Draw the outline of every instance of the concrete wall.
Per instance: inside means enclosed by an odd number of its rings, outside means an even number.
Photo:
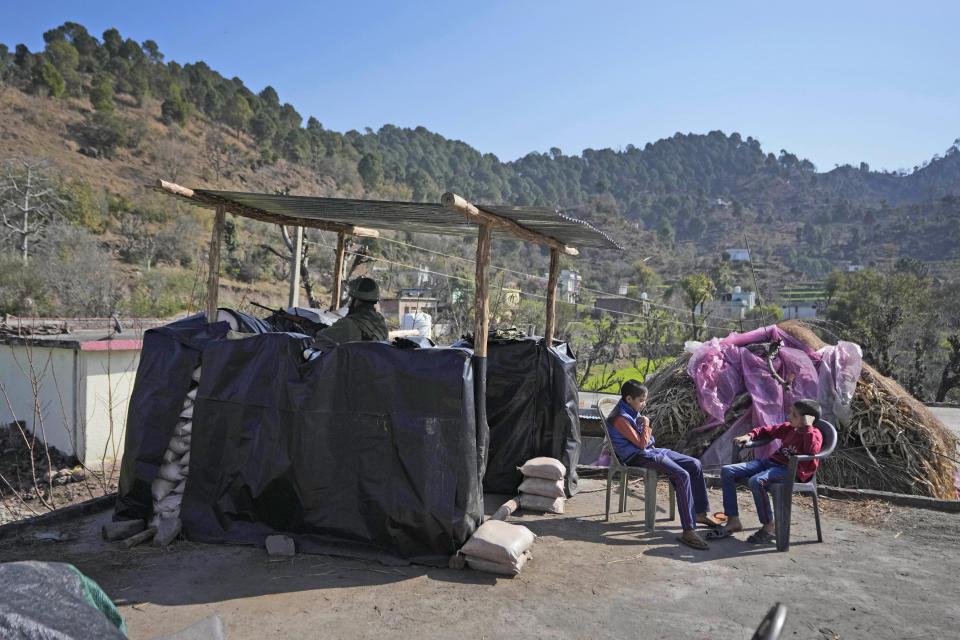
[[[60,347],[0,345],[0,379],[6,398],[0,392],[0,424],[8,424],[17,420],[24,421],[28,432],[34,432],[43,440],[64,453],[76,455],[85,464],[94,467],[122,456],[126,414],[139,359],[139,350],[107,351],[91,351]]]
[[[86,464],[95,466],[122,458],[126,416],[139,360],[139,351],[84,351],[80,352],[81,364],[82,430],[85,434],[78,455]]]
[[[76,376],[75,368],[77,352],[71,349],[28,346],[0,345],[0,379],[7,398],[0,392],[0,423],[9,424],[16,420],[23,421],[29,431],[35,432],[49,444],[66,453],[75,453],[75,426],[77,411]]]

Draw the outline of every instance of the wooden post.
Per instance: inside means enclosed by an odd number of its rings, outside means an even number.
[[[334,272],[334,281],[332,289],[331,298],[330,310],[335,311],[339,306],[341,297],[344,255],[345,253],[345,232],[339,231],[337,238],[337,243]]]
[[[300,285],[303,235],[303,226],[297,226],[295,232],[293,256],[289,285],[288,307],[294,307],[298,306]]]
[[[207,294],[207,323],[213,323],[217,321],[218,309],[218,295],[221,240],[225,221],[225,207],[217,205],[209,250]]]
[[[552,345],[555,332],[556,302],[556,293],[558,281],[559,269],[559,250],[551,248],[551,253],[546,302],[546,317],[545,340],[548,347]]]
[[[479,225],[476,255],[475,288],[475,307],[474,355],[481,358],[485,358],[487,354],[487,335],[489,324],[489,302],[488,298],[489,280],[488,276],[489,256],[492,232],[489,223]]]

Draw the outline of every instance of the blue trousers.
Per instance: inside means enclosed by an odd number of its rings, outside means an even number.
[[[724,466],[721,471],[722,489],[724,511],[727,516],[739,516],[736,488],[737,482],[747,477],[747,483],[753,495],[759,519],[762,524],[768,524],[773,518],[767,487],[769,483],[782,481],[788,469],[783,465],[773,462],[769,459],[765,459]]]
[[[641,467],[651,467],[668,476],[675,489],[679,515],[683,529],[695,529],[695,513],[706,513],[709,509],[706,486],[699,460],[671,450],[662,448],[650,448],[643,451],[637,451],[623,460],[625,465]]]

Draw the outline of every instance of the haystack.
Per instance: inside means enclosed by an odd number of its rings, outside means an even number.
[[[957,499],[957,438],[944,427],[925,406],[894,381],[881,375],[864,362],[851,405],[852,418],[849,424],[838,424],[838,443],[836,451],[821,463],[818,479],[824,484],[844,487],[879,490],[951,499]],[[690,355],[684,354],[659,371],[649,382],[650,397],[647,411],[654,425],[658,445],[672,448],[699,457],[712,442],[726,432],[728,425],[721,424],[706,430],[700,429],[709,416],[699,406],[694,380],[686,373]],[[827,345],[800,321],[789,321],[778,325],[780,329],[816,350]]]

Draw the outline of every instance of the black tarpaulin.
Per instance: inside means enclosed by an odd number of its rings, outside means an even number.
[[[241,340],[212,342],[203,351],[203,373],[195,405],[189,474],[181,509],[184,534],[189,540],[262,544],[267,535],[280,532],[293,537],[301,551],[329,550],[328,543],[335,542],[338,548],[432,564],[442,563],[468,539],[482,519],[481,450],[486,434],[476,427],[471,351],[460,349],[400,349],[384,343],[346,343],[306,363],[301,359],[302,342],[290,335],[270,333]]]
[[[578,414],[578,390],[576,382],[576,361],[566,343],[555,341],[553,347],[547,347],[541,338],[505,341],[491,340],[488,344],[486,401],[487,419],[490,434],[484,488],[489,492],[511,494],[516,492],[523,478],[517,468],[530,458],[544,455],[560,460],[566,467],[566,491],[570,497],[578,491],[576,468],[579,459],[580,429]]]
[[[162,327],[149,330],[145,333],[136,376],[129,404],[126,424],[124,453],[120,472],[115,519],[150,519],[152,512],[151,484],[156,477],[188,392],[193,371],[200,363],[200,351],[212,341],[223,339],[230,327],[227,322],[207,323],[205,314],[201,313]]]

